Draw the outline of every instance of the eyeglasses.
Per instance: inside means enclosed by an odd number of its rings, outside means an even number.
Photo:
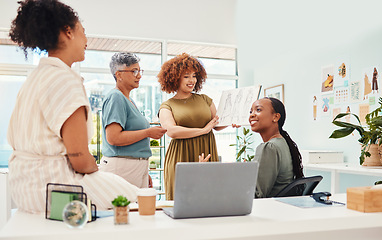
[[[140,72],[140,75],[143,75],[144,70],[117,70],[120,72],[132,72],[134,77],[137,77]]]

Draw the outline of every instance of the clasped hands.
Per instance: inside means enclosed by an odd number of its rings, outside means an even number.
[[[206,162],[210,159],[211,155],[212,154],[208,154],[205,158],[204,155],[204,154],[203,152],[200,156],[199,154],[199,162]],[[240,125],[232,124],[233,129],[234,128],[238,128],[242,126]],[[218,121],[218,117],[216,117],[212,120],[210,121],[216,120],[214,121],[217,125],[218,122],[217,119]]]

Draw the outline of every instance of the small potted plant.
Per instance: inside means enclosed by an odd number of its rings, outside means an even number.
[[[157,140],[153,139],[151,140],[150,141],[150,146],[154,147],[155,146],[159,146],[159,142]]]
[[[149,168],[152,169],[156,169],[156,165],[155,161],[151,161],[149,165]]]
[[[382,112],[382,98],[379,98],[380,107],[369,113],[365,116],[367,126],[363,127],[358,116],[352,113],[341,113],[336,116],[332,122],[332,123],[342,128],[333,131],[333,132],[329,138],[340,138],[345,137],[352,133],[356,129],[361,137],[358,140],[361,144],[360,164],[364,166],[377,166],[381,165],[381,157],[378,149],[381,144],[382,130],[382,116],[378,115]],[[356,119],[360,125],[351,124],[353,123],[343,122],[338,120],[348,115],[353,115]]]
[[[253,152],[253,148],[250,147],[250,146],[253,142],[251,139],[252,134],[249,129],[243,128],[243,137],[239,136],[237,136],[238,143],[236,144],[231,144],[228,146],[236,146],[237,148],[236,161],[239,162],[244,161],[242,162],[252,161],[254,157],[254,155],[249,154],[249,152]]]
[[[112,205],[114,206],[114,224],[127,224],[128,222],[128,217],[130,208],[129,207],[130,201],[125,197],[121,195],[120,195],[112,201]]]

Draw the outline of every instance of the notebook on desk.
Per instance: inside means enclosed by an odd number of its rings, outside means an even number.
[[[251,213],[258,170],[258,162],[217,163],[208,162],[206,163],[177,163],[176,168],[174,200],[174,208],[163,208],[163,211],[172,218],[189,218],[206,217],[229,216],[246,215]]]

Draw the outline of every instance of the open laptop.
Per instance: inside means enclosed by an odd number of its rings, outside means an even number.
[[[208,162],[206,163],[177,163],[176,168],[175,188],[174,197],[174,207],[170,208],[163,208],[163,211],[172,218],[189,218],[206,217],[229,216],[245,215],[251,213],[258,170],[258,162],[246,162],[220,163]]]

